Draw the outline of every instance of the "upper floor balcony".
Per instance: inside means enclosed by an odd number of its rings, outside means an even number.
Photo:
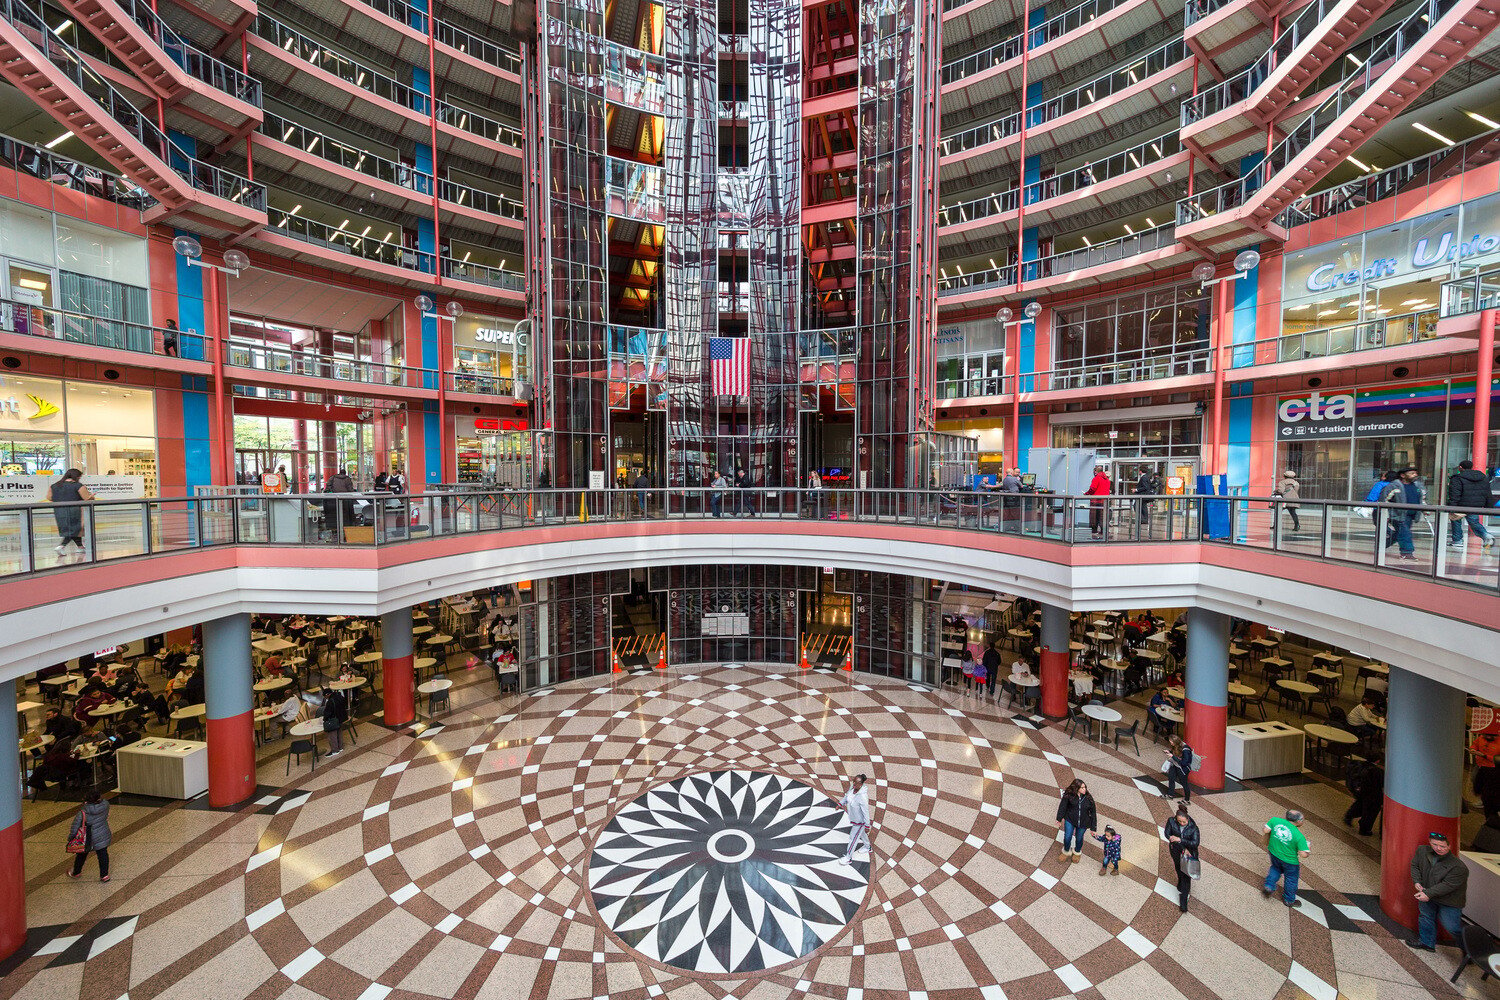
[[[1024,112],[1029,153],[1100,135],[1106,131],[1170,100],[1177,89],[1185,89],[1191,80],[1191,59],[1181,39],[1173,39],[1117,68],[1029,106]],[[942,137],[939,141],[942,177],[946,180],[999,166],[1010,160],[1009,148],[1019,143],[1024,113],[1016,111]]]
[[[337,138],[328,130],[291,120],[273,112],[266,112],[263,132],[255,135],[256,161],[293,174],[316,170],[319,185],[361,200],[371,196],[382,206],[425,216],[430,214],[434,182],[433,174]],[[444,178],[436,182],[442,221],[462,219],[519,230],[524,225],[525,209],[519,200]]]
[[[953,303],[1002,298],[1017,291],[1018,272],[1027,292],[1057,291],[1100,284],[1159,266],[1184,251],[1175,237],[1173,224],[1168,223],[1082,248],[1057,252],[1023,263],[1019,272],[1015,265],[996,266],[967,273],[943,274],[938,281],[938,296]]]
[[[1105,155],[1026,185],[1026,223],[1039,225],[1098,209],[1104,205],[1159,189],[1163,174],[1168,185],[1174,171],[1185,171],[1188,155],[1174,130],[1115,153]],[[1017,221],[1020,206],[1014,189],[947,205],[939,210],[940,239],[962,236],[971,241],[1006,227],[1002,224]]]

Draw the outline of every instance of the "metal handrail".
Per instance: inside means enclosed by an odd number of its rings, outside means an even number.
[[[1395,536],[1415,551],[1413,534],[1396,530],[1430,517],[1438,530],[1431,542],[1423,536],[1423,556],[1397,564],[1405,578],[1422,578],[1500,598],[1500,566],[1469,563],[1443,542],[1449,514],[1500,516],[1500,511],[1438,506],[1255,497],[1088,495],[980,492],[962,486],[933,490],[852,489],[835,484],[820,490],[771,487],[715,490],[708,487],[580,490],[465,489],[406,496],[383,493],[339,493],[114,500],[0,506],[0,535],[15,541],[0,550],[0,579],[69,567],[53,554],[55,513],[79,509],[84,538],[83,559],[95,563],[219,546],[371,547],[562,524],[629,523],[668,519],[699,519],[737,511],[747,502],[757,515],[796,524],[803,519],[848,521],[1012,535],[1067,545],[1220,544],[1386,570],[1388,539]],[[1297,534],[1282,532],[1281,508],[1293,506],[1312,524]]]
[[[138,140],[145,148],[194,189],[243,205],[255,211],[265,212],[267,203],[265,186],[191,156],[97,72],[34,11],[20,0],[0,0],[0,10],[5,18],[22,31],[52,65],[67,75],[114,122]]]
[[[0,331],[52,340],[164,357],[180,357],[192,360],[204,360],[204,338],[195,331],[180,330],[34,305],[0,298]]]
[[[1301,121],[1288,129],[1284,137],[1261,162],[1233,181],[1178,199],[1175,216],[1179,225],[1191,224],[1242,205],[1303,151],[1323,142],[1332,124],[1362,95],[1377,84],[1381,77],[1449,11],[1459,0],[1426,0],[1401,22],[1381,34],[1370,55],[1334,87],[1332,93]]]
[[[242,71],[203,51],[184,39],[164,20],[160,17],[152,6],[139,0],[117,0],[123,9],[172,61],[196,79],[206,83],[223,92],[258,107],[262,106],[262,91],[260,82]]]

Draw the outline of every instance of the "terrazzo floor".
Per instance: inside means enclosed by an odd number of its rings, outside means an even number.
[[[258,796],[228,811],[134,800],[113,805],[112,882],[68,879],[64,843],[75,803],[27,803],[28,948],[0,968],[0,997],[33,1000],[240,1000],[590,997],[767,1000],[805,996],[860,1000],[1027,1000],[1058,997],[1379,1000],[1500,994],[1472,971],[1450,988],[1457,950],[1415,954],[1377,918],[1378,846],[1340,824],[1347,794],[1320,779],[1194,796],[1193,813],[1203,832],[1204,871],[1187,914],[1179,914],[1161,827],[1170,811],[1154,780],[1160,749],[1116,752],[992,705],[869,675],[758,666],[620,674],[497,699],[486,673],[459,674],[451,711],[424,731],[360,726],[358,748],[286,774],[285,743],[262,749]],[[1059,860],[1053,819],[1059,787],[1085,777],[1107,822],[1124,835],[1120,877],[1099,876],[1097,843],[1077,865]],[[1299,911],[1262,899],[1263,820],[1292,806],[1305,810],[1312,849]],[[869,774],[874,852],[843,865],[848,825],[836,806],[854,772]]]

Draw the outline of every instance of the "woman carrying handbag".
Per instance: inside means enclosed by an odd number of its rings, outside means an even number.
[[[109,803],[103,800],[97,790],[90,790],[80,813],[74,817],[67,846],[68,852],[74,854],[74,861],[70,877],[76,879],[80,877],[89,852],[94,852],[99,866],[101,883],[110,881],[108,848],[113,838],[108,821]]]
[[[1180,911],[1186,914],[1192,880],[1198,877],[1201,870],[1200,859],[1200,829],[1190,816],[1186,803],[1178,805],[1174,816],[1165,823],[1164,832],[1177,878]]]

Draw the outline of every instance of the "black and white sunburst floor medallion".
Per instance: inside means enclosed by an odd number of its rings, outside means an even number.
[[[646,957],[684,970],[724,974],[748,973],[776,967],[811,953],[836,935],[855,915],[868,888],[869,862],[842,863],[850,825],[835,801],[801,782],[770,773],[733,770],[689,775],[652,789],[623,807],[602,830],[590,859],[589,883],[594,905],[605,924],[624,942]]]

